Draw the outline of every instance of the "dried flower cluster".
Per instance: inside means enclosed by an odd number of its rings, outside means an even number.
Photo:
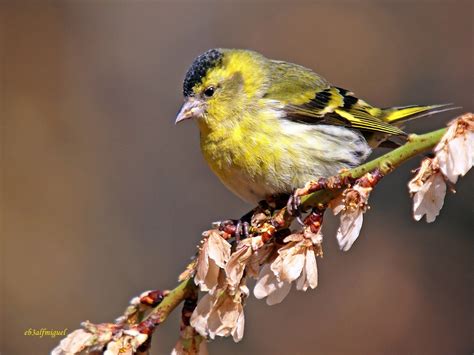
[[[243,338],[244,321],[243,305],[249,293],[246,283],[245,273],[246,265],[254,263],[258,253],[253,253],[263,244],[252,238],[247,239],[238,244],[237,248],[231,255],[231,244],[225,240],[226,233],[214,229],[206,233],[199,252],[195,281],[202,291],[209,291],[198,304],[191,318],[191,325],[203,336],[213,339],[217,336],[227,336],[232,335],[236,342]]]
[[[139,296],[133,298],[130,302],[123,315],[117,318],[114,323],[108,323],[96,324],[86,321],[81,324],[83,328],[74,331],[61,341],[59,345],[52,351],[51,355],[68,355],[99,352],[106,355],[135,354],[139,348],[149,341],[149,331],[140,327],[140,319],[146,310],[159,304],[168,293],[168,291],[145,291]]]
[[[258,218],[253,218],[251,228],[254,232],[247,238],[239,241],[232,245],[228,240],[231,236],[224,230],[210,230],[205,233],[198,255],[194,280],[201,290],[207,292],[199,302],[191,318],[191,324],[201,336],[213,339],[217,336],[232,336],[235,342],[242,340],[244,328],[244,315],[243,308],[249,293],[246,283],[247,278],[251,277],[257,280],[254,290],[255,298],[266,298],[266,304],[272,305],[281,302],[288,294],[294,281],[297,290],[305,291],[309,288],[314,289],[318,284],[317,256],[322,256],[322,246],[323,236],[321,231],[322,219],[325,208],[313,210],[305,219],[301,230],[278,237],[276,235],[277,228],[272,228],[272,214],[259,211]],[[336,213],[341,213],[341,224],[338,234],[338,239],[343,250],[348,250],[359,234],[362,223],[362,214],[366,211],[369,194],[373,187],[381,179],[381,173],[367,174],[362,178],[357,180],[354,186],[346,189],[342,195],[332,207]]]
[[[418,221],[426,214],[426,221],[430,223],[435,220],[443,206],[446,193],[446,181],[451,184],[455,184],[460,176],[464,176],[471,168],[474,164],[474,115],[470,113],[462,116],[450,122],[448,130],[434,150],[435,154],[435,158],[425,158],[413,179],[408,183],[409,191],[413,198],[413,210],[414,218]]]
[[[149,335],[141,333],[135,329],[131,329],[125,330],[113,323],[93,324],[89,322],[82,322],[83,329],[79,329],[72,332],[64,339],[60,343],[51,353],[53,355],[66,355],[83,353],[100,352],[106,355],[114,355],[125,354],[130,355],[134,354],[137,350],[147,339]]]
[[[348,251],[358,237],[363,224],[363,215],[369,207],[368,204],[368,199],[375,183],[380,179],[380,175],[367,174],[364,178],[360,179],[358,184],[357,184],[352,188],[347,188],[342,194],[342,195],[332,201],[330,205],[335,215],[340,214],[340,225],[337,232],[337,239],[341,250]]]

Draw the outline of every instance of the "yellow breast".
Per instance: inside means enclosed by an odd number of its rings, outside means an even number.
[[[274,193],[278,190],[279,180],[278,173],[286,170],[285,163],[290,153],[287,148],[292,145],[281,135],[278,120],[263,116],[261,112],[257,117],[242,117],[239,121],[234,120],[232,125],[220,124],[216,126],[204,121],[199,122],[201,134],[201,147],[204,157],[213,171],[228,188],[245,200],[254,202]]]
[[[321,125],[309,125],[292,122],[280,118],[278,111],[261,110],[247,112],[244,116],[225,121],[199,120],[201,136],[201,149],[206,160],[213,171],[226,186],[237,195],[248,202],[254,203],[275,194],[289,193],[294,189],[302,186],[308,181],[321,177],[327,177],[335,174],[341,169],[357,165],[370,153],[370,149],[359,133],[344,127]]]

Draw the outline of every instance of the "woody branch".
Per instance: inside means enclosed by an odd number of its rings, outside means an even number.
[[[179,304],[184,302],[179,340],[172,354],[206,354],[206,338],[231,335],[237,342],[243,337],[244,321],[243,307],[249,292],[245,282],[249,276],[258,279],[253,294],[258,298],[265,298],[268,305],[281,302],[289,291],[294,280],[298,291],[317,287],[316,257],[322,255],[322,238],[321,227],[325,211],[328,207],[340,216],[340,226],[337,233],[337,239],[342,250],[348,250],[359,235],[364,213],[367,209],[370,192],[380,179],[410,159],[434,149],[434,158],[424,158],[414,178],[409,182],[409,190],[413,198],[413,211],[415,219],[420,220],[425,214],[427,222],[433,222],[443,205],[447,182],[451,186],[474,165],[474,114],[466,113],[453,120],[448,127],[420,135],[410,135],[403,146],[353,169],[342,172],[337,176],[310,182],[296,191],[293,198],[299,200],[302,210],[311,210],[304,220],[302,228],[293,232],[290,227],[295,216],[288,207],[278,208],[271,203],[258,206],[253,211],[247,239],[235,239],[236,228],[225,226],[204,232],[197,256],[180,277],[181,283],[171,291],[148,291],[133,299],[123,315],[113,323],[94,324],[84,321],[82,329],[74,331],[53,350],[53,354],[75,354],[85,351],[109,354],[147,354],[150,348],[151,336],[156,329]],[[198,289],[205,293],[198,303]]]

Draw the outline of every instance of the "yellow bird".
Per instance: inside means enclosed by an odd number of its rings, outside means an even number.
[[[396,107],[381,109],[370,105],[347,90],[330,85],[325,79],[307,68],[291,63],[268,59],[255,51],[235,49],[211,49],[196,58],[185,76],[183,87],[185,102],[176,119],[176,123],[189,119],[195,119],[199,127],[201,150],[211,169],[230,190],[246,201],[254,203],[275,195],[288,194],[312,180],[337,174],[341,169],[354,167],[364,162],[374,148],[394,136],[407,136],[397,125],[401,122],[436,112],[452,109],[446,105]]]

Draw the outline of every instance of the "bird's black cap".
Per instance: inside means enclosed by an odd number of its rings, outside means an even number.
[[[202,79],[206,74],[208,70],[215,67],[221,63],[223,55],[221,51],[217,49],[210,49],[196,58],[191,66],[188,70],[185,77],[183,85],[183,93],[185,97],[192,96],[194,85],[201,83]]]

